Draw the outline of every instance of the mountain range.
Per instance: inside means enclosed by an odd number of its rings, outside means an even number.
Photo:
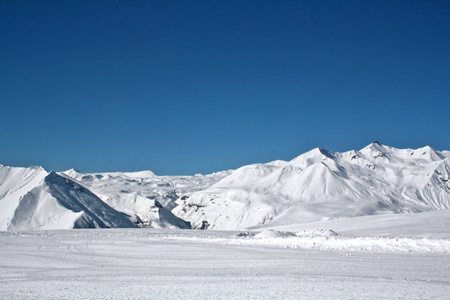
[[[181,176],[158,176],[150,171],[102,173],[83,173],[73,169],[59,173],[46,171],[43,167],[18,168],[0,165],[0,230],[19,230],[124,227],[187,228],[233,230],[242,230],[373,215],[417,213],[450,208],[450,151],[436,151],[428,146],[417,149],[398,149],[375,142],[358,151],[354,150],[342,153],[316,148],[291,160],[248,165],[235,170],[224,171],[207,175]]]

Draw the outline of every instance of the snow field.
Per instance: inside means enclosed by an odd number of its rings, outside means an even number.
[[[0,298],[5,299],[188,299],[198,298],[205,299],[447,299],[450,292],[450,255],[441,253],[406,252],[354,252],[350,254],[346,251],[315,251],[285,248],[275,248],[250,244],[225,244],[218,240],[241,241],[249,240],[292,239],[288,237],[274,238],[237,237],[238,233],[170,230],[124,229],[42,231],[12,233],[0,232]]]

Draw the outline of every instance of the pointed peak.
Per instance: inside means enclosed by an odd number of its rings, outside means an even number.
[[[387,148],[391,148],[383,145],[377,141],[376,141],[372,143],[363,148],[361,151],[367,149],[369,149],[381,152],[387,152]]]
[[[291,160],[289,163],[297,164],[298,163],[303,163],[303,162],[309,165],[315,162],[323,159],[326,158],[334,159],[335,157],[335,153],[329,151],[322,148],[315,148]]]
[[[377,141],[376,141],[372,143],[368,146],[377,147],[383,147],[384,149],[384,145]]]
[[[440,151],[435,150],[435,149],[428,145],[426,147],[420,148],[415,151],[419,152],[423,157],[425,155],[429,157],[433,160],[440,160],[445,159],[446,156]]]
[[[323,148],[317,147],[313,149],[305,153],[305,154],[310,153],[308,154],[318,155],[333,156],[333,153]]]

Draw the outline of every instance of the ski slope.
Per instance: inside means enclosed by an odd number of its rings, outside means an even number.
[[[328,235],[326,231],[310,230],[308,234],[293,236],[279,233],[269,235],[267,230],[248,233],[189,230],[118,229],[85,230],[6,232],[0,232],[0,298],[7,299],[222,299],[447,299],[450,292],[450,255],[436,248],[439,243],[448,251],[450,242],[437,239],[425,242],[432,251],[416,248],[405,251],[403,241],[387,238],[381,239],[384,245],[395,244],[397,248],[376,250],[367,247],[362,236]],[[333,249],[296,247],[292,245],[303,245],[299,241],[312,241],[317,237],[327,238],[330,242],[340,246]],[[417,242],[422,240],[411,238]]]

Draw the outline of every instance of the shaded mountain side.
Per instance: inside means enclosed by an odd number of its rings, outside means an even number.
[[[8,208],[0,212],[1,230],[25,230],[48,229],[96,228],[137,227],[128,216],[111,208],[91,192],[76,183],[53,172],[49,173],[41,168],[16,168],[1,166],[0,170],[1,178],[0,185],[2,193],[0,200],[0,206]]]
[[[135,172],[83,173],[72,169],[62,173],[48,172],[40,167],[16,168],[0,165],[0,230],[50,229],[126,227],[180,228],[218,229],[231,230],[268,227],[371,215],[417,213],[450,208],[450,151],[437,151],[428,146],[417,149],[399,149],[374,143],[362,149],[339,153],[316,148],[289,161],[274,161],[269,163],[248,165],[233,171],[225,171],[207,175],[183,176],[158,176],[150,171]]]
[[[57,199],[58,203],[67,209],[76,212],[85,212],[74,224],[74,228],[94,228],[98,227],[105,228],[118,228],[137,227],[126,214],[116,211],[105,203],[94,194],[92,192],[71,180],[60,176],[54,172],[51,172],[45,179],[50,191],[51,195]]]
[[[175,201],[182,195],[187,194],[204,189],[212,185],[230,173],[229,171],[220,172],[207,175],[198,174],[193,176],[157,176],[152,171],[130,172],[83,173],[76,170],[72,169],[61,173],[61,175],[67,177],[88,189],[94,193],[107,204],[117,210],[123,212],[132,217],[133,221],[141,227],[162,228],[190,228],[190,223],[183,220],[172,213],[171,210],[176,206]]]

